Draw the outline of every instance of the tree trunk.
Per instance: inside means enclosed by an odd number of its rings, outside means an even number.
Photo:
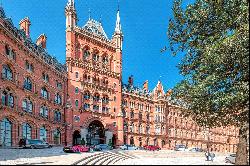
[[[249,137],[249,128],[248,126],[246,130],[246,128],[244,129],[245,128],[240,128],[239,133],[239,141],[237,149],[236,158],[235,166],[236,165],[248,165],[249,163],[248,158],[249,160],[249,149],[248,147],[249,141],[248,142]]]

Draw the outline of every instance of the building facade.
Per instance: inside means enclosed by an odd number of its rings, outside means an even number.
[[[82,143],[91,144],[98,144],[102,143],[115,145],[128,144],[133,144],[137,146],[152,145],[157,145],[164,149],[172,149],[178,144],[184,144],[190,147],[198,147],[206,149],[208,143],[214,151],[226,151],[235,152],[238,139],[238,129],[233,127],[212,129],[208,130],[197,126],[192,120],[182,116],[177,106],[171,105],[168,98],[172,90],[165,91],[160,80],[152,91],[148,89],[148,80],[140,87],[134,87],[132,75],[127,84],[122,83],[122,46],[123,38],[119,10],[117,12],[116,22],[112,39],[108,38],[100,22],[90,18],[83,27],[77,24],[77,13],[75,7],[74,0],[69,0],[65,7],[66,27],[66,64],[62,65],[46,52],[46,34],[41,34],[34,43],[30,38],[30,19],[26,18],[20,21],[20,29],[14,26],[11,19],[7,18],[2,7],[0,7],[0,67],[1,71],[0,88],[1,101],[0,108],[0,146],[17,146],[21,138],[41,139],[53,144],[69,145]]]
[[[0,146],[16,146],[21,138],[38,139],[44,140],[54,144],[62,144],[64,139],[65,133],[64,118],[65,112],[64,108],[66,89],[66,82],[67,78],[65,66],[59,64],[57,60],[49,55],[46,51],[46,36],[43,34],[38,37],[36,43],[32,42],[30,38],[30,26],[31,24],[29,18],[25,18],[20,21],[20,28],[15,28],[10,18],[6,17],[2,7],[0,7],[0,68],[1,72],[0,89],[1,100],[0,111]]]

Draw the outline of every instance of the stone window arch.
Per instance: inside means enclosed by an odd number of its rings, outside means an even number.
[[[13,72],[10,66],[8,65],[3,65],[2,72],[2,78],[12,81],[13,81],[14,76],[13,73]]]
[[[28,77],[26,77],[24,81],[24,89],[31,91],[32,91],[33,85],[31,79]]]
[[[23,111],[31,113],[33,112],[33,107],[34,109],[33,103],[29,98],[25,98],[22,102],[22,107]]]
[[[13,108],[14,108],[14,103],[15,105],[14,101],[15,102],[14,94],[8,89],[4,90],[1,94],[1,101],[2,105],[7,106]]]

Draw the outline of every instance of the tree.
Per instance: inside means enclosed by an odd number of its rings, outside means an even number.
[[[174,17],[170,20],[168,30],[168,36],[170,40],[170,49],[174,56],[180,53],[184,53],[183,58],[178,67],[185,79],[176,85],[171,96],[172,100],[175,104],[181,105],[181,110],[185,116],[191,116],[200,126],[209,128],[234,125],[240,128],[239,136],[240,140],[238,146],[236,164],[246,164],[247,149],[246,144],[249,131],[249,38],[249,11],[248,13],[249,3],[247,0],[197,0],[183,9],[181,0],[175,0],[173,7]]]

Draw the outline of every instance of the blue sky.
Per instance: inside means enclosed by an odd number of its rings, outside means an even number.
[[[137,86],[141,86],[145,80],[149,80],[149,88],[152,90],[156,85],[159,79],[161,80],[166,90],[175,86],[182,78],[176,66],[180,62],[181,56],[172,57],[169,50],[163,53],[159,52],[164,46],[168,46],[167,29],[168,25],[168,21],[172,16],[172,10],[173,0],[120,0],[120,12],[122,28],[124,36],[123,51],[123,82],[127,83],[127,80],[130,75],[134,75],[134,84]],[[65,19],[64,10],[67,0],[2,0],[6,15],[11,18],[15,26],[19,27],[18,23],[23,18],[27,16],[31,19],[31,38],[35,41],[38,36],[44,32],[47,36],[47,51],[58,59],[60,63],[65,63]],[[117,8],[117,0],[75,0],[76,8],[79,20],[78,22],[78,26],[83,26],[89,17],[89,7],[91,10],[91,17],[96,20],[102,19],[103,28],[110,39],[114,31]]]

